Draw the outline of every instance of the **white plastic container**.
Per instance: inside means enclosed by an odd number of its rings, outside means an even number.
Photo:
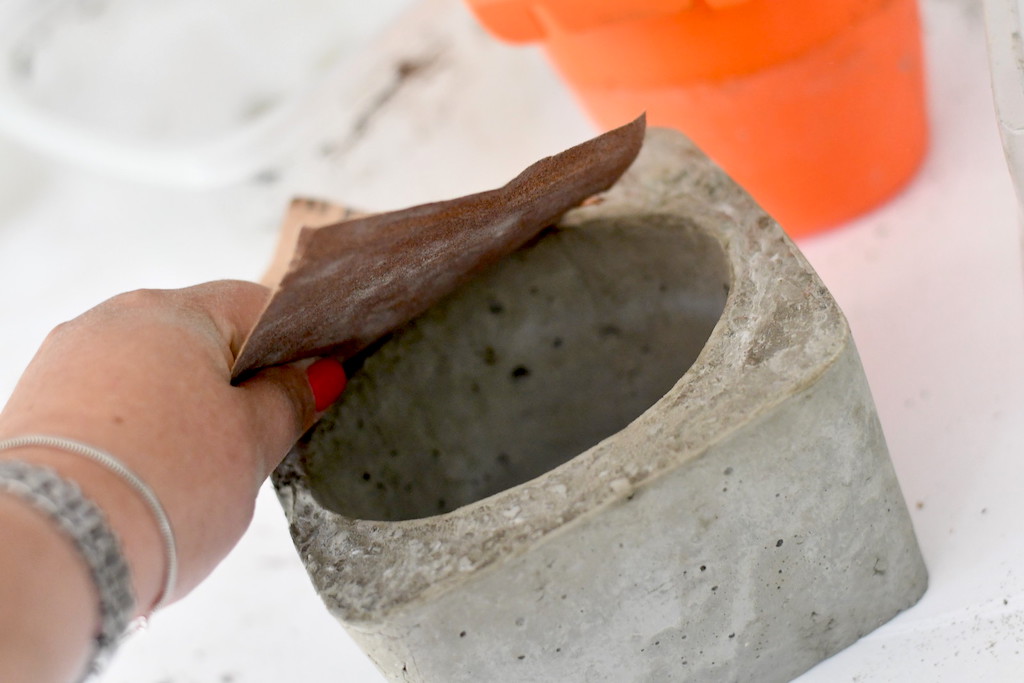
[[[345,67],[351,56],[411,0],[374,0],[376,6],[368,12],[355,0],[145,0],[11,0],[0,7],[0,132],[66,160],[145,181],[182,186],[204,187],[227,184],[257,174],[263,160],[293,144],[295,128],[301,126],[304,101],[332,71]]]

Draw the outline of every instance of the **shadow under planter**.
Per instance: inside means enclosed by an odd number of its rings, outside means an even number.
[[[600,202],[575,209],[555,227],[402,330],[369,357],[341,400],[277,470],[274,479],[298,550],[321,597],[391,681],[787,681],[913,604],[926,588],[926,575],[848,327],[831,297],[795,247],[747,195],[678,133],[651,131],[636,164]]]

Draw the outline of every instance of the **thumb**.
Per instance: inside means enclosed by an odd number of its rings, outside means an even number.
[[[238,388],[245,392],[250,414],[256,423],[254,427],[263,438],[259,440],[264,447],[262,453],[266,476],[276,467],[301,435],[314,424],[342,393],[347,382],[345,372],[340,362],[332,358],[323,358],[318,360],[309,359],[285,365],[266,368],[240,384]]]

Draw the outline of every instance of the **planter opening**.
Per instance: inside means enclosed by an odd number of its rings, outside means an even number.
[[[732,276],[721,244],[678,216],[656,214],[580,220],[569,227],[550,230],[409,325],[370,356],[343,396],[310,435],[302,456],[311,492],[323,507],[353,518],[392,521],[425,517],[450,511],[542,475],[625,427],[665,394],[696,360],[723,311]]]

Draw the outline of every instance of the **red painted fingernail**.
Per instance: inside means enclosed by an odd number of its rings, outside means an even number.
[[[310,365],[307,370],[307,378],[314,396],[316,412],[321,412],[331,406],[343,392],[347,383],[347,377],[341,363],[332,358],[323,358]]]

